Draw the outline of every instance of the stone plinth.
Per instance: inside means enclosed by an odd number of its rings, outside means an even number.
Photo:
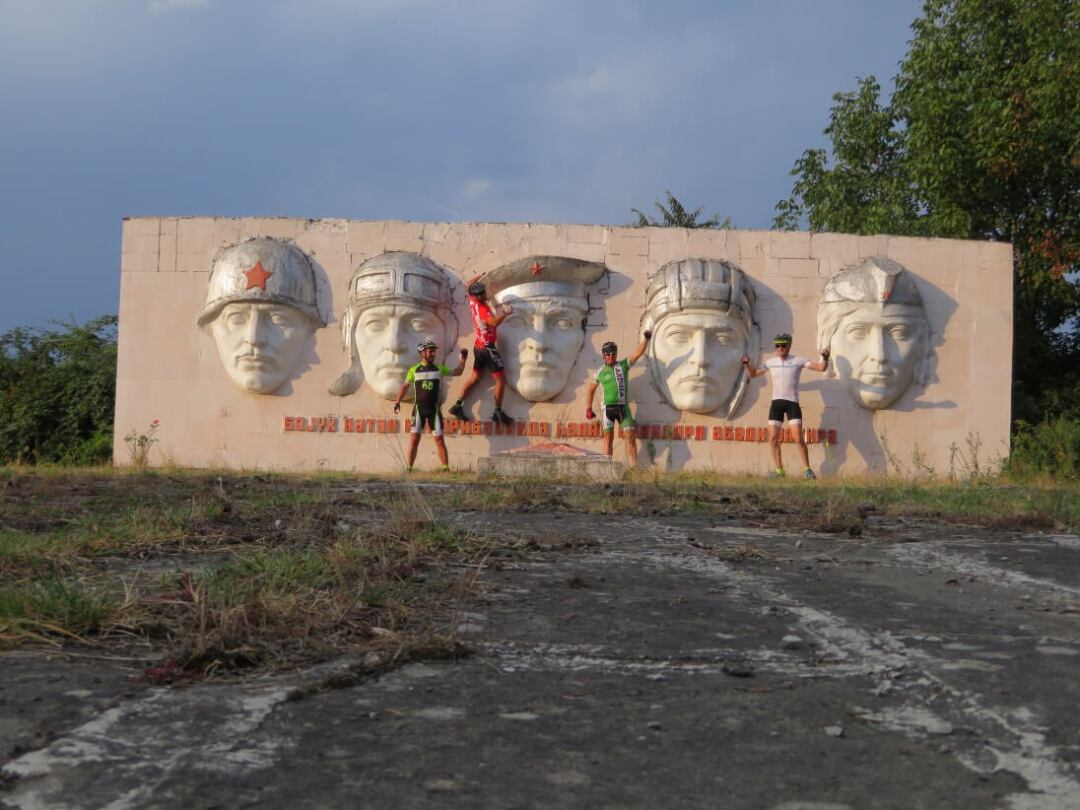
[[[542,443],[507,451],[476,460],[478,473],[481,477],[499,477],[528,478],[550,480],[584,480],[593,482],[606,483],[620,479],[627,472],[624,463],[614,461],[604,454],[594,452],[562,443]]]

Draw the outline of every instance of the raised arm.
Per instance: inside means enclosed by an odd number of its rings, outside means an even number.
[[[461,376],[464,371],[468,354],[468,350],[463,348],[460,351],[460,357],[458,365],[452,370],[452,376]]]
[[[823,372],[827,370],[830,355],[830,351],[828,348],[822,349],[820,354],[821,358],[820,362],[809,363],[807,367],[815,371]]]
[[[642,357],[646,350],[652,335],[651,330],[645,330],[643,334],[643,339],[627,359],[632,366],[635,363]]]
[[[767,368],[759,368],[751,364],[749,356],[745,355],[740,359],[747,373],[750,378],[755,378],[767,372]]]
[[[492,315],[491,317],[484,319],[486,324],[491,327],[497,327],[514,311],[511,305],[508,304],[504,306],[503,312],[498,315]]]

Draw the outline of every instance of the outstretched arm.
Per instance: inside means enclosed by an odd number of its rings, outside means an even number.
[[[595,392],[598,386],[595,381],[589,384],[586,394],[586,418],[591,420],[595,418],[596,414],[593,410],[592,405]]]
[[[807,367],[815,371],[823,372],[827,370],[830,354],[830,350],[827,348],[822,350],[820,354],[821,358],[820,362],[809,363]]]
[[[464,371],[468,354],[468,350],[464,348],[460,350],[460,357],[458,365],[452,370],[452,376],[461,376]]]
[[[491,317],[484,319],[486,324],[491,327],[498,327],[513,311],[512,305],[506,304],[502,313],[498,315],[492,315]]]
[[[649,330],[645,330],[643,334],[643,339],[627,359],[632,366],[635,363],[642,357],[646,350],[653,333]]]
[[[754,366],[751,362],[749,356],[745,355],[740,359],[747,373],[750,378],[755,378],[765,373],[767,369]]]

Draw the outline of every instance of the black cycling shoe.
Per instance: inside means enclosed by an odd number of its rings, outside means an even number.
[[[506,425],[513,424],[514,420],[510,417],[500,408],[496,408],[493,413],[492,420]]]
[[[463,404],[459,402],[453,405],[448,411],[451,416],[460,420],[468,421],[469,418],[464,409]]]

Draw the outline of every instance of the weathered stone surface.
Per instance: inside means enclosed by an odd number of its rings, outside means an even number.
[[[340,677],[358,662],[339,660],[308,671],[232,683],[210,682],[169,689],[140,686],[138,664],[44,653],[0,653],[0,698],[3,702],[0,807],[11,808],[361,806],[373,808],[479,807],[638,808],[712,806],[721,794],[728,806],[795,809],[947,807],[956,810],[1015,807],[1072,810],[1080,793],[1080,769],[1075,756],[1080,705],[1073,652],[1080,649],[1074,611],[1080,594],[1080,539],[870,518],[860,541],[808,533],[792,535],[730,521],[721,513],[677,516],[577,515],[554,509],[536,513],[458,513],[445,516],[473,529],[553,540],[587,537],[592,545],[507,559],[482,571],[477,601],[467,606],[469,659],[414,664],[354,683]],[[775,641],[787,632],[808,640],[807,650],[779,651]],[[737,559],[750,543],[764,556]]]
[[[149,464],[252,469],[394,471],[403,469],[404,421],[391,414],[392,397],[360,378],[355,393],[338,398],[327,391],[351,359],[343,340],[350,278],[361,263],[390,249],[415,252],[440,264],[453,278],[457,340],[437,360],[454,367],[458,349],[473,347],[464,281],[532,255],[564,256],[603,265],[610,272],[588,287],[584,340],[568,342],[577,352],[558,394],[507,391],[506,409],[514,418],[547,425],[549,432],[583,417],[585,392],[602,362],[598,346],[614,338],[626,357],[640,339],[648,282],[665,263],[691,257],[730,261],[751,279],[757,302],[754,315],[764,347],[755,362],[767,357],[772,334],[794,333],[793,354],[815,359],[817,309],[825,282],[862,259],[878,256],[902,263],[920,289],[937,363],[934,373],[873,414],[854,401],[840,380],[805,371],[800,395],[805,427],[835,431],[833,440],[811,442],[811,465],[831,475],[886,470],[888,454],[908,465],[915,454],[940,474],[948,471],[950,448],[979,444],[988,463],[1009,449],[1008,403],[1011,383],[1011,256],[1008,245],[901,237],[532,224],[353,221],[335,219],[167,217],[125,219],[121,252],[121,315],[116,438],[159,418],[161,425]],[[195,326],[213,264],[228,247],[254,237],[272,237],[293,243],[315,262],[320,302],[329,322],[315,332],[289,378],[268,395],[233,386],[216,353],[212,334]],[[653,456],[676,469],[765,473],[772,464],[759,443],[713,438],[726,427],[765,428],[771,396],[767,379],[751,380],[730,415],[721,404],[707,414],[681,410],[658,393],[642,362],[630,374],[637,421],[664,428],[652,442],[664,442]],[[456,431],[446,437],[452,467],[476,469],[478,459],[544,439],[546,434],[479,434]],[[539,315],[522,310],[514,328],[507,328],[500,351],[552,353],[535,323]],[[491,388],[486,380],[466,403],[473,413],[490,414]],[[396,368],[416,363],[415,346],[398,340]],[[671,428],[702,424],[707,440],[677,438]],[[434,442],[420,444],[419,468],[437,466]],[[580,328],[580,307],[562,317],[545,314],[566,329]],[[372,430],[345,430],[346,420],[372,425]],[[461,390],[462,380],[449,380],[451,399]],[[128,463],[120,440],[114,462]],[[599,437],[583,440],[584,445],[599,449]]]

